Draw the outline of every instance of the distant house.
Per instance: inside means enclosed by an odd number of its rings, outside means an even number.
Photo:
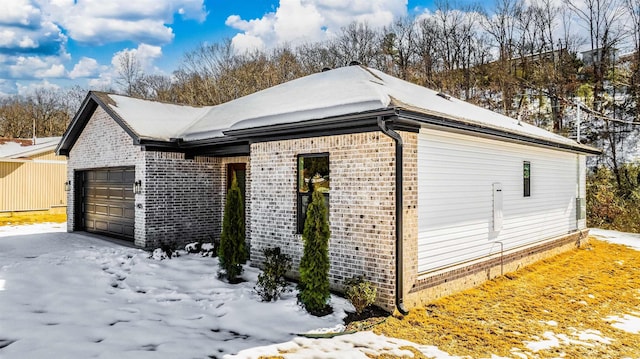
[[[585,157],[600,151],[544,130],[362,66],[349,66],[307,76],[213,107],[192,107],[148,101],[99,92],[89,93],[58,147],[59,154],[68,156],[68,177],[72,184],[68,199],[68,230],[95,232],[128,239],[141,247],[153,248],[164,242],[180,243],[215,238],[220,234],[224,199],[232,172],[237,175],[245,192],[247,237],[250,243],[252,264],[261,264],[263,248],[277,246],[294,258],[295,269],[302,255],[301,231],[311,184],[322,190],[329,205],[331,284],[338,290],[344,279],[363,274],[379,287],[378,304],[388,309],[410,307],[454,291],[469,287],[530,262],[573,247],[586,238],[585,207]]]
[[[55,155],[55,149],[62,137],[36,138],[36,143],[31,139],[10,139],[0,138],[0,212],[35,211],[60,211],[64,214],[67,198],[65,190],[66,174],[66,157]]]
[[[585,66],[589,67],[594,65],[599,64],[605,54],[604,53],[604,48],[596,48],[598,49],[587,50],[581,52],[581,57],[583,62]],[[610,48],[608,51],[608,55],[610,58],[610,64],[612,65],[616,63],[618,56],[618,50],[615,48]]]

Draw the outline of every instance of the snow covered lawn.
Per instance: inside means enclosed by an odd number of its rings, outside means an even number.
[[[148,253],[138,249],[123,247],[88,235],[65,232],[66,224],[43,224],[37,225],[0,228],[0,358],[195,358],[218,357],[254,346],[287,341],[299,333],[322,327],[331,327],[341,323],[347,303],[343,298],[332,298],[335,314],[322,318],[311,317],[297,305],[293,293],[277,303],[261,303],[252,290],[259,270],[247,267],[243,277],[249,281],[238,285],[229,285],[217,279],[217,259],[192,254],[161,261],[150,259]]]
[[[0,226],[0,358],[256,358],[261,355],[281,355],[286,358],[365,358],[370,355],[414,356],[406,347],[411,347],[424,358],[455,358],[435,347],[366,332],[339,336],[332,339],[310,339],[295,335],[319,328],[332,328],[341,324],[345,309],[350,310],[350,305],[342,298],[332,296],[333,314],[323,318],[310,316],[296,304],[295,293],[288,293],[284,299],[274,303],[261,303],[253,289],[259,270],[247,266],[243,277],[248,281],[237,285],[229,285],[217,279],[217,259],[187,254],[168,260],[153,260],[142,250],[123,247],[86,234],[65,232],[66,224],[40,224],[17,226]],[[577,330],[564,334],[558,331],[558,321],[546,321],[549,330],[522,342],[523,350],[513,350],[510,357],[528,357],[538,355],[540,351],[559,346],[587,346],[606,345],[613,340],[597,330]],[[600,318],[614,327],[636,335],[640,332],[640,307],[636,311]],[[639,247],[640,236],[595,230],[591,233],[607,241],[618,242]]]

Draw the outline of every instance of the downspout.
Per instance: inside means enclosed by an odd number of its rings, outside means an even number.
[[[393,130],[387,127],[387,120],[384,120],[382,116],[377,116],[377,122],[378,126],[382,132],[394,140],[395,144],[395,204],[396,224],[395,222],[396,234],[395,261],[396,269],[395,292],[395,301],[397,310],[403,315],[409,314],[405,307],[403,301],[404,296],[403,281],[403,194],[402,190],[403,186],[403,141],[400,135]]]

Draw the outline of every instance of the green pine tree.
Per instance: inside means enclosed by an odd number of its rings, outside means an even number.
[[[319,314],[323,312],[327,309],[327,303],[330,296],[329,283],[329,268],[330,264],[329,260],[328,245],[330,234],[327,209],[324,201],[324,197],[320,191],[314,190],[312,196],[312,200],[307,209],[306,216],[302,238],[304,242],[303,256],[300,263],[300,285],[299,300],[303,305],[307,311],[313,314]]]
[[[218,252],[219,262],[221,270],[220,275],[227,278],[229,282],[233,283],[238,281],[238,277],[243,271],[242,265],[247,261],[248,255],[245,240],[245,221],[244,208],[242,195],[234,173],[231,186],[227,194],[223,220],[223,227]]]

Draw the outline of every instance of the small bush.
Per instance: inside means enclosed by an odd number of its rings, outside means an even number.
[[[347,298],[355,308],[357,314],[361,314],[365,309],[374,303],[377,295],[377,288],[362,276],[357,276],[345,281],[345,288],[346,286],[345,294]]]
[[[285,278],[286,272],[291,270],[292,264],[291,256],[281,252],[279,247],[273,248],[266,248],[262,251],[265,257],[264,268],[261,274],[259,274],[257,284],[254,288],[257,294],[261,296],[262,300],[266,302],[274,301],[280,298],[281,294],[287,291],[287,282]]]

